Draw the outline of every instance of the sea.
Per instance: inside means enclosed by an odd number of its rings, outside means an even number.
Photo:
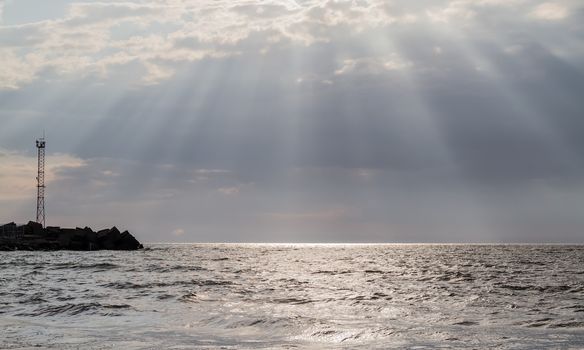
[[[0,252],[0,349],[584,349],[584,246],[555,245],[371,244],[148,244],[144,250],[128,252],[114,251],[82,252],[65,251],[47,252]]]

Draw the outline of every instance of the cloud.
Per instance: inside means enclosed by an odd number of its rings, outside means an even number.
[[[449,23],[454,20],[470,20],[476,17],[476,12],[468,6],[467,2],[463,1],[450,1],[446,7],[438,9],[432,10],[428,10],[426,13],[428,17],[432,22],[443,23]]]
[[[300,5],[289,1],[259,4],[208,1],[190,2],[172,2],[152,0],[138,2],[130,0],[123,2],[72,3],[62,18],[19,25],[0,27],[3,67],[0,73],[0,89],[16,90],[39,79],[71,79],[77,77],[90,77],[95,80],[115,79],[123,70],[126,84],[148,86],[171,80],[184,64],[209,59],[220,60],[230,56],[246,54],[264,55],[275,48],[310,49],[311,45],[331,43],[349,48],[350,41],[359,38],[363,42],[381,42],[383,29],[393,26],[396,38],[407,34],[411,27],[421,28],[438,23],[450,23],[479,21],[492,25],[500,21],[508,25],[510,7],[516,12],[527,10],[523,1],[484,0],[480,1],[456,0],[432,4],[394,4],[379,0],[368,2],[340,1],[309,1]],[[377,72],[407,68],[415,62],[389,49],[381,52],[339,55],[338,59],[349,56],[336,71],[340,74],[352,71]],[[568,7],[549,2],[538,5],[531,13],[531,17],[555,21],[568,15]],[[306,77],[319,72],[303,71],[299,76]],[[315,81],[331,81],[330,76]]]
[[[32,82],[35,78],[38,70],[38,63],[36,63],[34,59],[30,60],[20,58],[12,51],[0,48],[0,57],[2,57],[2,64],[0,64],[0,90],[4,89],[7,90],[14,90],[18,89],[25,84]]]
[[[198,169],[194,171],[197,174],[202,174],[206,175],[215,174],[227,174],[231,173],[231,171],[223,169]]]
[[[297,7],[290,8],[286,6],[278,4],[239,4],[241,5],[236,5],[230,8],[231,11],[242,14],[247,17],[254,18],[265,18],[271,20],[278,17],[285,16],[293,12]]]
[[[344,208],[334,208],[325,210],[309,212],[284,212],[266,213],[262,215],[271,220],[287,222],[298,222],[305,223],[314,221],[319,222],[334,222],[346,218],[348,215],[348,210]]]
[[[185,234],[185,230],[181,228],[177,228],[172,231],[172,235],[175,236],[179,237],[184,235]]]
[[[5,0],[0,0],[0,25],[3,21],[4,10],[6,3],[5,5]]]
[[[8,151],[0,149],[0,180],[0,197],[3,200],[12,200],[30,198],[34,197],[36,189],[37,161],[37,157],[13,151]],[[45,174],[45,183],[48,186],[62,178],[61,173],[67,170],[83,167],[85,163],[82,159],[66,154],[49,154],[51,162],[46,165]]]
[[[554,21],[561,20],[565,18],[570,14],[567,8],[557,3],[553,2],[546,2],[535,7],[530,14],[531,17],[542,20],[550,21]]]
[[[217,191],[224,195],[229,196],[231,196],[236,195],[240,193],[240,188],[238,187],[220,187],[222,188],[218,188]]]
[[[81,25],[85,26],[106,21],[114,21],[134,19],[138,19],[143,20],[149,16],[156,16],[162,14],[167,7],[160,6],[155,6],[151,4],[141,4],[129,2],[123,3],[94,2],[90,3],[74,3],[69,6],[69,18],[66,25]]]
[[[330,1],[322,2],[310,2],[302,6],[286,2],[282,4],[235,4],[231,6],[205,1],[194,3],[172,3],[151,0],[144,2],[126,2],[118,3],[104,2],[71,4],[65,17],[23,25],[0,28],[0,41],[5,43],[3,58],[11,68],[3,73],[1,89],[17,89],[41,77],[42,73],[48,69],[62,76],[72,75],[93,76],[97,79],[112,76],[118,65],[129,64],[139,65],[134,81],[148,85],[160,83],[173,77],[176,71],[172,64],[197,61],[208,57],[218,59],[250,50],[265,53],[270,47],[290,43],[301,43],[307,45],[318,41],[329,42],[334,34],[333,28],[342,27],[354,33],[402,21],[381,10],[381,1],[367,5],[359,3]],[[403,21],[412,20],[409,13]]]
[[[413,63],[400,58],[395,54],[384,57],[368,57],[352,59],[347,59],[343,60],[341,67],[334,72],[335,75],[357,74],[358,75],[375,75],[390,71],[399,70],[403,70],[412,67]]]
[[[163,80],[165,80],[173,76],[176,72],[171,68],[162,66],[147,62],[145,66],[149,74],[142,79],[147,84],[156,84]]]

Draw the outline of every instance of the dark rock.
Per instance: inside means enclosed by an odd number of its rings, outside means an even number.
[[[31,221],[30,220],[26,226],[30,227],[33,235],[41,235],[43,230],[42,224]]]
[[[25,225],[17,225],[13,222],[8,224],[0,226],[0,250],[105,250],[135,250],[144,248],[141,243],[127,231],[121,233],[115,226],[110,229],[106,229],[95,232],[90,227],[78,228],[71,228],[49,227],[44,228],[39,224],[35,222],[30,222]]]
[[[125,231],[120,234],[120,238],[117,242],[117,245],[118,249],[123,250],[132,250],[139,249],[143,248],[142,244],[141,244],[127,231]]]

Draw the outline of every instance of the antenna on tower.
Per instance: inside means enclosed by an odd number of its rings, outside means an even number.
[[[44,196],[45,186],[44,179],[45,157],[45,134],[43,129],[43,137],[36,140],[36,145],[38,152],[38,163],[37,186],[37,199],[36,222],[39,223],[45,228],[45,201]]]

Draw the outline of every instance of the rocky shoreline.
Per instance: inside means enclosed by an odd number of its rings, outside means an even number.
[[[143,245],[132,235],[127,231],[120,232],[115,226],[110,229],[101,230],[97,232],[88,227],[82,228],[68,228],[54,227],[50,226],[43,228],[41,224],[31,221],[25,225],[18,225],[13,222],[0,226],[0,251],[26,250],[33,251],[72,250],[82,251],[105,250],[133,250],[142,249]]]

